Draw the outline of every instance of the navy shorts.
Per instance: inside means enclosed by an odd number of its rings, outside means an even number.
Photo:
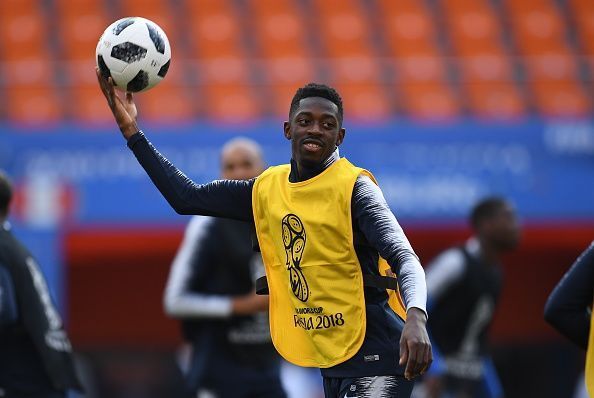
[[[403,377],[399,376],[372,376],[370,377],[348,378],[331,378],[325,377],[323,381],[325,398],[355,398],[378,397],[403,398],[409,398],[415,382],[407,380]]]

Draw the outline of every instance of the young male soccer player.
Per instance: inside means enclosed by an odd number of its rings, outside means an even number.
[[[274,345],[286,359],[298,365],[322,368],[326,398],[375,396],[408,397],[412,389],[412,378],[424,372],[432,360],[431,348],[426,330],[426,289],[423,270],[408,241],[369,172],[355,167],[339,155],[338,148],[344,138],[342,101],[336,90],[324,85],[310,84],[297,90],[289,109],[289,121],[284,123],[284,136],[291,141],[292,157],[291,164],[270,168],[256,179],[245,181],[216,181],[198,186],[180,172],[151,145],[135,124],[136,109],[131,93],[123,99],[116,95],[112,82],[97,72],[100,85],[120,129],[138,160],[173,208],[180,214],[198,214],[233,218],[254,223],[270,289],[270,327]],[[380,256],[384,258],[398,276],[398,283],[407,310],[405,322],[390,309],[385,288],[378,282]]]

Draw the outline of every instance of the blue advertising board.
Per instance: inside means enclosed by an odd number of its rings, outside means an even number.
[[[464,220],[472,204],[486,195],[496,194],[511,198],[523,219],[543,221],[556,220],[594,220],[594,124],[589,122],[551,123],[532,121],[515,124],[485,124],[469,121],[443,125],[419,124],[399,121],[372,126],[347,126],[347,136],[339,151],[354,163],[372,171],[377,178],[391,207],[401,220],[435,223]],[[63,196],[53,188],[59,186],[68,191],[70,199],[65,200],[70,222],[80,225],[91,224],[179,223],[186,221],[174,213],[151,183],[115,128],[87,129],[71,126],[61,126],[48,131],[30,132],[4,126],[0,128],[0,164],[26,192],[46,193],[47,200],[37,204],[42,210],[48,208],[47,202]],[[281,123],[264,122],[245,126],[222,126],[202,124],[171,127],[149,126],[145,130],[152,143],[180,169],[197,182],[206,182],[218,177],[219,149],[223,143],[237,135],[250,137],[262,144],[267,164],[287,163],[290,158],[290,146],[283,136]]]

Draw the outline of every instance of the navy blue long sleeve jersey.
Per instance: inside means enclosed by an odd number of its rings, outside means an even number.
[[[594,300],[594,241],[578,258],[556,286],[550,295],[545,306],[545,320],[570,340],[582,348],[587,349],[589,336],[592,307]]]
[[[426,293],[423,270],[416,255],[378,187],[367,176],[360,176],[356,182],[352,198],[352,209],[354,245],[363,273],[378,274],[378,256],[385,258],[399,277],[399,285],[407,308],[416,307],[425,311]],[[141,131],[128,140],[128,145],[153,182],[175,211],[181,214],[203,215],[229,218],[253,223],[252,200],[252,190],[255,180],[221,180],[197,185],[176,168],[151,145]],[[352,359],[321,372],[328,377],[356,377],[386,375],[403,375],[403,368],[398,366],[399,341],[403,323],[393,312],[387,304],[387,293],[383,289],[365,288],[366,307],[368,320],[365,340],[361,349]],[[302,181],[317,175],[339,158],[337,150],[325,163],[314,169],[302,170],[300,176],[293,161],[290,176],[291,182]],[[370,363],[364,358],[380,358]]]

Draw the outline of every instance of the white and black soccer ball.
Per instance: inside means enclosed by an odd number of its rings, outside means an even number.
[[[145,91],[153,87],[161,81],[167,73],[170,65],[171,55],[171,48],[165,32],[155,23],[142,17],[128,17],[116,21],[107,28],[99,40],[96,50],[97,66],[103,76],[112,78],[116,87],[124,91],[135,92]]]

